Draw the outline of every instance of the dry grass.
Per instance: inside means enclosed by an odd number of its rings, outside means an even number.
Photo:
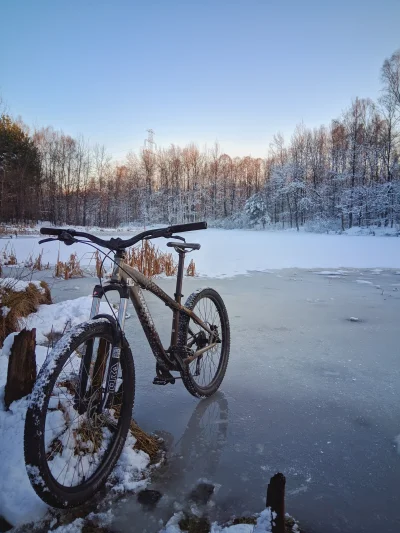
[[[124,260],[128,265],[140,271],[147,277],[152,277],[163,274],[167,276],[174,276],[177,274],[178,264],[172,253],[166,253],[162,251],[153,244],[145,240],[140,247],[129,249]],[[187,276],[195,276],[195,264],[192,259],[187,269]]]
[[[0,285],[0,348],[3,344],[3,341],[9,334],[20,330],[19,320],[27,316],[31,313],[37,311],[39,305],[52,303],[50,290],[46,282],[41,281],[40,285],[43,291],[35,285],[31,283],[27,286],[25,290],[16,292],[13,288],[13,282]]]
[[[147,277],[152,277],[164,273],[168,276],[172,276],[176,274],[177,270],[177,265],[171,253],[165,253],[161,251],[153,244],[148,241],[143,241],[141,247],[133,248],[128,251],[125,258],[125,262],[130,266],[137,269]]]
[[[160,442],[158,438],[148,434],[143,430],[139,426],[132,418],[130,425],[130,431],[133,436],[136,440],[134,447],[134,449],[142,450],[149,455],[151,462],[158,456],[160,449]],[[119,417],[120,415],[120,406],[113,406],[116,416]]]
[[[186,531],[188,533],[210,533],[211,525],[207,517],[199,517],[194,515],[186,516],[179,521],[179,526],[182,531]]]
[[[192,258],[187,268],[187,270],[186,275],[189,276],[194,277],[196,274],[195,264],[193,260]]]
[[[160,449],[160,445],[159,440],[155,437],[146,433],[144,430],[143,431],[133,419],[130,425],[130,430],[131,434],[135,437],[136,441],[134,448],[143,451],[149,455],[151,462],[158,456]]]
[[[92,453],[93,452],[97,452],[101,447],[103,440],[103,435],[102,426],[93,427],[89,421],[86,420],[79,426],[78,430],[74,431],[75,441],[74,454],[79,455],[88,451]]]
[[[103,260],[101,256],[100,255],[99,251],[95,250],[97,251],[94,253],[95,264],[96,268],[96,273],[97,277],[101,278],[104,276],[105,272],[103,265]]]
[[[80,265],[80,262],[78,258],[76,253],[70,255],[70,259],[66,262],[62,262],[59,258],[59,253],[58,255],[57,262],[55,266],[54,275],[56,277],[60,277],[66,280],[73,278],[79,277],[83,277],[84,275],[83,271]]]
[[[15,266],[17,263],[17,259],[14,247],[8,243],[1,252],[0,258],[0,262],[5,266]]]
[[[33,254],[30,254],[25,262],[25,267],[26,267],[34,271],[40,271],[51,268],[49,263],[45,264],[43,262],[43,250],[38,254],[37,258],[33,257]]]

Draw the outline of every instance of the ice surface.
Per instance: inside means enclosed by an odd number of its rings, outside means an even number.
[[[201,250],[192,255],[196,265],[196,270],[201,276],[220,277],[228,277],[253,271],[266,271],[271,269],[292,268],[318,268],[331,270],[335,268],[399,268],[400,260],[400,249],[398,237],[386,237],[314,234],[302,232],[282,231],[270,232],[246,230],[233,230],[209,229],[190,233],[190,241],[202,243]],[[76,252],[83,266],[94,265],[92,249],[84,244],[75,244],[68,246],[50,243],[38,245],[39,238],[30,236],[22,237],[12,240],[18,261],[24,261],[32,252],[35,256],[43,249],[43,263],[56,264],[58,252],[62,261],[67,260],[71,253]],[[170,252],[165,239],[158,239],[153,242],[163,250]],[[116,235],[99,232],[99,236],[106,239]],[[132,233],[121,232],[121,237],[131,237]]]

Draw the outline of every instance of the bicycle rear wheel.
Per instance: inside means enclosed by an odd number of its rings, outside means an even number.
[[[130,424],[134,399],[135,381],[133,358],[128,344],[124,338],[122,347],[115,395],[105,403],[103,410],[99,407],[103,394],[112,343],[112,325],[105,319],[96,319],[74,328],[62,338],[47,358],[40,372],[33,391],[25,422],[24,448],[27,470],[32,486],[41,499],[53,507],[65,508],[78,506],[92,497],[105,482],[121,453]],[[81,372],[84,365],[88,372]]]
[[[214,289],[208,288],[192,293],[184,305],[196,314],[210,329],[214,331],[217,342],[215,346],[209,349],[191,362],[187,364],[181,373],[183,382],[188,391],[194,396],[200,398],[209,397],[217,391],[225,375],[229,358],[230,346],[230,326],[226,308],[221,297]],[[179,346],[187,347],[195,351],[205,348],[210,344],[215,344],[213,339],[205,331],[186,314],[181,313],[179,335]]]

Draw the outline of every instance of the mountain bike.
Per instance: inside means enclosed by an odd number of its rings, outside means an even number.
[[[131,422],[135,390],[135,375],[133,355],[123,331],[129,297],[132,302],[156,361],[155,385],[173,384],[180,378],[188,391],[197,398],[210,397],[219,388],[226,372],[230,348],[230,328],[226,308],[220,295],[213,289],[207,288],[196,291],[187,298],[185,305],[181,304],[185,254],[201,248],[199,243],[186,243],[185,238],[174,234],[207,228],[205,221],[147,230],[129,239],[113,238],[105,240],[91,234],[70,229],[41,228],[40,233],[53,236],[39,242],[60,241],[68,245],[79,242],[106,248],[114,255],[112,275],[109,281],[94,286],[90,320],[69,330],[59,341],[47,357],[40,371],[30,398],[25,425],[24,443],[25,461],[30,482],[40,498],[53,507],[66,508],[78,506],[92,497],[106,481],[122,451]],[[166,294],[155,282],[124,262],[125,250],[141,241],[162,237],[175,239],[166,245],[173,248],[179,255],[175,298]],[[164,349],[145,301],[142,290],[150,291],[172,310],[172,325],[170,347]],[[120,299],[118,313],[108,314],[99,313],[101,299],[110,291],[117,291]]]

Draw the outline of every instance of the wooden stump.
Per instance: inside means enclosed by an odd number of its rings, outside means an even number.
[[[31,393],[36,379],[36,359],[35,355],[36,337],[36,329],[28,330],[24,329],[14,337],[14,341],[9,358],[7,378],[4,401],[7,409],[13,401],[18,400]]]
[[[267,489],[266,507],[270,508],[272,512],[276,513],[276,517],[271,519],[272,533],[285,533],[285,491],[286,477],[281,473],[276,473],[271,479]]]

